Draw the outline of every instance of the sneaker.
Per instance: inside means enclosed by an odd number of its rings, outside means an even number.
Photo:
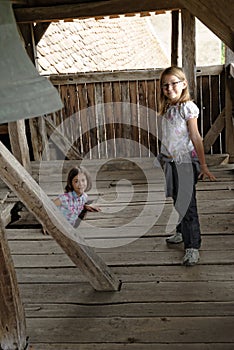
[[[182,233],[178,232],[175,233],[175,234],[167,238],[166,237],[166,242],[170,244],[177,244],[183,242],[183,240]]]
[[[183,260],[183,264],[187,266],[191,266],[197,264],[197,263],[199,260],[199,250],[197,249],[191,248],[189,248],[185,250],[185,254]]]

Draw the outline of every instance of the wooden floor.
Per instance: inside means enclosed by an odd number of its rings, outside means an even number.
[[[234,350],[234,166],[229,165],[215,166],[211,168],[217,179],[216,184],[208,181],[197,183],[197,195],[202,235],[201,259],[198,265],[193,267],[185,267],[181,265],[183,254],[183,244],[168,247],[165,242],[165,238],[175,227],[177,218],[173,214],[171,201],[164,198],[164,180],[161,170],[153,167],[152,160],[147,159],[135,162],[89,161],[84,162],[94,178],[94,187],[90,192],[90,197],[102,207],[102,213],[90,213],[80,227],[81,233],[100,255],[122,282],[121,290],[117,292],[96,292],[53,239],[49,236],[42,235],[40,225],[25,208],[20,211],[21,218],[5,227],[15,266],[26,315],[27,329],[30,347],[36,350],[190,350]],[[32,163],[34,176],[49,196],[53,198],[63,190],[61,182],[74,162],[66,161],[62,168],[61,163],[55,161],[48,163]],[[6,190],[2,186],[2,198],[5,197],[5,204],[13,203],[16,199],[13,193],[5,195]]]

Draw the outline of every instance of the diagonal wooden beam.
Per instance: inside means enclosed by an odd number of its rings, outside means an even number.
[[[31,176],[16,159],[4,145],[0,141],[0,176],[12,191],[16,193],[19,198],[29,210],[45,228],[48,232],[57,242],[88,279],[94,289],[101,291],[115,291],[119,290],[120,281],[112,273],[105,263],[86,243],[78,234],[78,233],[66,220],[46,194]]]
[[[211,147],[214,143],[219,135],[223,129],[225,125],[225,109],[222,110],[222,111],[216,119],[209,130],[205,136],[203,141],[205,154],[209,152]]]
[[[53,122],[48,117],[44,117],[44,118],[46,125],[47,133],[50,138],[59,149],[60,149],[66,158],[71,159],[79,159],[79,160],[83,159],[81,155],[78,151],[71,143],[66,137],[59,129],[59,128],[55,126]]]

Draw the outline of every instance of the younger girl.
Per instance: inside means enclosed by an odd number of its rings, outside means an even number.
[[[88,196],[85,191],[89,191],[91,189],[92,185],[90,174],[88,172],[84,167],[75,167],[70,170],[67,179],[67,184],[65,188],[65,193],[58,196],[54,201],[55,205],[59,208],[70,224],[76,228],[79,224],[81,219],[85,211],[100,211],[100,208],[88,204]]]
[[[197,210],[195,185],[199,177],[203,179],[207,177],[214,182],[215,178],[209,170],[206,164],[202,139],[198,130],[197,121],[199,110],[195,103],[191,101],[187,81],[185,75],[181,69],[177,67],[169,67],[162,72],[160,80],[160,95],[159,112],[162,116],[161,152],[158,158],[163,166],[166,175],[167,191],[167,195],[173,198],[175,208],[179,214],[179,223],[176,229],[176,234],[166,239],[168,243],[179,243],[184,241],[185,254],[183,260],[183,264],[190,266],[196,264],[199,259],[199,249],[201,244],[200,227]]]

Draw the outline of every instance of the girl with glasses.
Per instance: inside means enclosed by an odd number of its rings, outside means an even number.
[[[198,130],[197,119],[199,114],[199,110],[195,103],[191,100],[187,80],[183,70],[176,66],[165,69],[162,73],[160,79],[160,85],[159,112],[161,116],[161,151],[158,158],[164,170],[166,178],[167,191],[166,196],[173,198],[174,206],[179,215],[179,222],[176,228],[176,233],[165,240],[170,244],[184,242],[185,254],[183,260],[183,264],[188,266],[195,265],[199,260],[199,250],[201,243],[200,227],[196,201],[196,190],[195,186],[198,179],[204,179],[207,177],[212,181],[216,180],[212,173],[208,169],[205,158],[202,138]]]

